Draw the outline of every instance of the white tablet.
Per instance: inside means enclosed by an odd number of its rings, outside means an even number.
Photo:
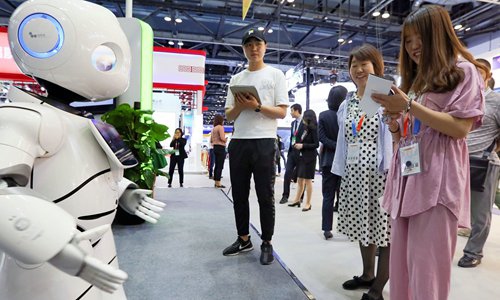
[[[234,86],[230,86],[231,91],[233,94],[233,95],[237,93],[249,93],[253,95],[257,100],[260,103],[258,104],[262,104],[257,89],[254,87],[256,86],[244,85],[232,85]]]

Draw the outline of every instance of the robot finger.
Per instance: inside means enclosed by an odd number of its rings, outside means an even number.
[[[160,212],[164,210],[162,209],[164,208],[156,206],[146,201],[142,201],[141,204],[143,206],[151,210],[152,211],[156,212]]]
[[[147,215],[155,219],[159,219],[161,216],[157,213],[148,209],[147,208],[143,206],[139,206],[138,209],[138,210]]]
[[[162,202],[149,197],[145,197],[143,200],[148,202],[149,203],[158,207],[165,207],[166,205],[166,204]]]
[[[157,222],[157,220],[148,216],[147,215],[143,213],[138,210],[135,213],[135,215],[143,219],[148,222],[153,223],[151,224],[156,224]]]
[[[110,224],[105,224],[107,225],[98,226],[98,227],[87,230],[81,233],[76,234],[73,240],[76,244],[83,240],[92,240],[100,238],[106,232],[110,229]]]
[[[138,189],[134,190],[134,192],[139,193],[146,195],[148,195],[152,194],[152,191],[151,190],[143,189]]]

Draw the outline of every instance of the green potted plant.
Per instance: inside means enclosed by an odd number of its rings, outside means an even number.
[[[157,176],[167,176],[169,175],[161,170],[167,166],[167,161],[165,156],[170,151],[162,149],[158,146],[160,142],[170,137],[167,131],[168,127],[162,124],[157,123],[153,120],[152,115],[153,111],[147,110],[136,110],[131,108],[129,104],[121,104],[113,110],[102,115],[101,120],[109,124],[113,125],[121,136],[124,142],[130,149],[139,162],[137,166],[130,168],[124,170],[124,176],[128,179],[137,184],[140,188],[153,190],[155,181]],[[128,214],[119,207],[115,221],[116,223],[125,224],[134,224],[143,223],[142,219]]]

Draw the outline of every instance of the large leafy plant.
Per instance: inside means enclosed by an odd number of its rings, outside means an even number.
[[[132,168],[125,169],[124,176],[137,184],[140,188],[153,189],[154,184],[157,176],[167,176],[167,174],[160,170],[168,165],[165,156],[169,152],[156,146],[161,142],[171,136],[167,132],[167,126],[155,122],[152,117],[153,111],[145,110],[134,110],[127,104],[121,104],[113,110],[106,113],[101,117],[102,121],[112,125],[115,127],[127,146],[130,148],[134,155],[139,161],[138,165]]]

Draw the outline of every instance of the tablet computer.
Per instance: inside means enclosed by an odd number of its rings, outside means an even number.
[[[372,117],[376,113],[380,106],[381,105],[371,99],[372,93],[389,94],[391,90],[390,89],[393,83],[392,81],[375,75],[373,74],[369,74],[363,97],[360,102],[360,108],[366,113],[368,117]]]
[[[232,85],[234,86],[230,86],[231,91],[233,94],[233,95],[237,93],[249,93],[253,95],[257,100],[260,103],[258,104],[262,104],[257,89],[254,87],[256,86],[244,85]]]

